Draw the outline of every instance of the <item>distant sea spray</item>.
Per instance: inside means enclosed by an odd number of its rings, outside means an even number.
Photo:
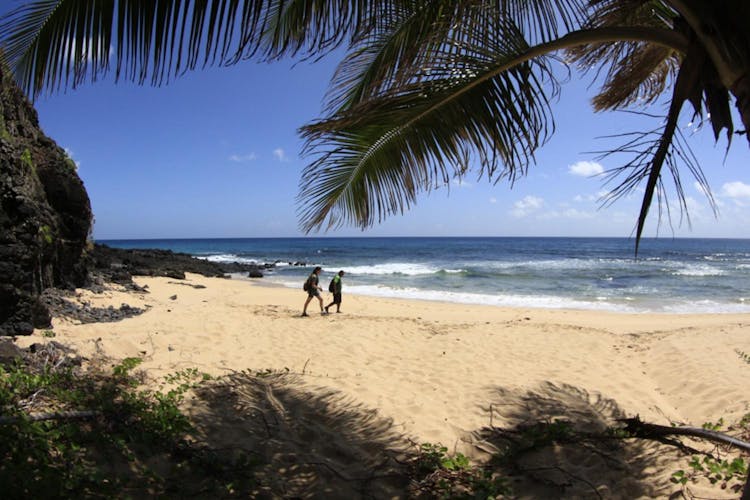
[[[273,268],[265,271],[265,281],[297,289],[314,266],[324,267],[323,279],[342,269],[346,271],[345,293],[389,297],[513,307],[590,309],[621,312],[700,313],[750,312],[750,240],[708,239],[644,239],[638,257],[634,258],[634,240],[623,238],[249,238],[243,239],[106,240],[100,242],[122,248],[159,248],[188,253],[211,261],[274,264]]]

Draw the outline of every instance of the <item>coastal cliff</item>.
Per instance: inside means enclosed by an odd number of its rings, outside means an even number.
[[[42,132],[35,109],[14,82],[8,69],[0,64],[0,335],[17,335],[30,334],[34,328],[44,328],[50,325],[50,314],[39,298],[41,292],[49,287],[70,288],[81,285],[86,281],[87,273],[83,258],[92,224],[92,213],[89,199],[83,184],[76,171],[76,165],[64,150]]]
[[[102,280],[132,285],[132,275],[165,276],[183,280],[185,271],[210,276],[223,276],[227,273],[246,272],[252,277],[262,277],[261,269],[254,265],[214,263],[163,250],[121,250],[93,244],[89,237],[92,227],[93,216],[89,198],[74,161],[40,129],[37,112],[13,80],[9,69],[0,63],[0,336],[31,334],[35,328],[51,328],[51,316],[57,312],[55,298],[59,291],[83,287],[97,287]]]

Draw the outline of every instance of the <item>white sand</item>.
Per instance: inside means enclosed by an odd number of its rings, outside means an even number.
[[[149,308],[144,314],[118,322],[81,325],[55,319],[55,340],[75,347],[82,355],[92,357],[99,351],[115,359],[138,356],[151,381],[189,367],[217,376],[234,374],[235,382],[249,371],[267,370],[289,374],[269,377],[265,390],[272,407],[285,417],[272,423],[278,428],[293,426],[296,411],[285,391],[292,388],[337,417],[316,427],[313,414],[300,414],[298,422],[307,421],[309,436],[300,431],[301,453],[322,455],[303,444],[339,439],[350,431],[331,428],[347,421],[339,412],[357,412],[361,436],[398,438],[403,443],[441,443],[480,462],[499,444],[487,438],[488,427],[512,428],[521,422],[562,417],[599,430],[618,418],[639,415],[643,420],[666,425],[672,422],[699,426],[710,421],[734,422],[750,411],[750,367],[735,351],[750,352],[750,315],[627,315],[588,311],[523,309],[373,298],[344,294],[341,314],[320,315],[315,299],[309,306],[309,318],[300,318],[305,292],[243,281],[189,275],[185,282],[167,278],[135,278],[151,292],[140,294],[110,291],[97,295],[82,290],[79,297],[97,307],[127,305]],[[558,460],[558,474],[579,478],[546,476],[546,482],[571,483],[559,494],[566,497],[591,496],[595,487],[603,497],[667,496],[680,488],[667,480],[672,472],[685,467],[686,461],[676,463],[670,448],[638,440],[625,451],[612,451],[612,460],[562,448],[557,459],[547,452],[543,460]],[[261,411],[269,437],[267,414],[254,403],[242,408],[237,399],[223,411],[237,410],[234,420],[228,417],[223,426],[206,423],[203,428],[214,440],[243,441],[243,432],[227,423],[258,422]],[[358,454],[383,454],[383,448],[368,450],[365,438],[348,457],[330,458],[343,476]],[[217,410],[197,397],[191,410],[195,416]],[[722,498],[739,497],[736,493],[714,489],[705,490]],[[45,340],[39,333],[18,343]]]

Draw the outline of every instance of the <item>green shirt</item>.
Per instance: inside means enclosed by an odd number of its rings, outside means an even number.
[[[340,294],[342,290],[342,285],[341,276],[337,275],[335,275],[333,279],[334,283],[334,292],[332,293]]]

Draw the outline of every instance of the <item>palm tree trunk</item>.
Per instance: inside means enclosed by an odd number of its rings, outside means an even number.
[[[737,80],[731,89],[732,92],[736,98],[736,105],[745,128],[745,135],[750,143],[750,73],[746,73]]]

